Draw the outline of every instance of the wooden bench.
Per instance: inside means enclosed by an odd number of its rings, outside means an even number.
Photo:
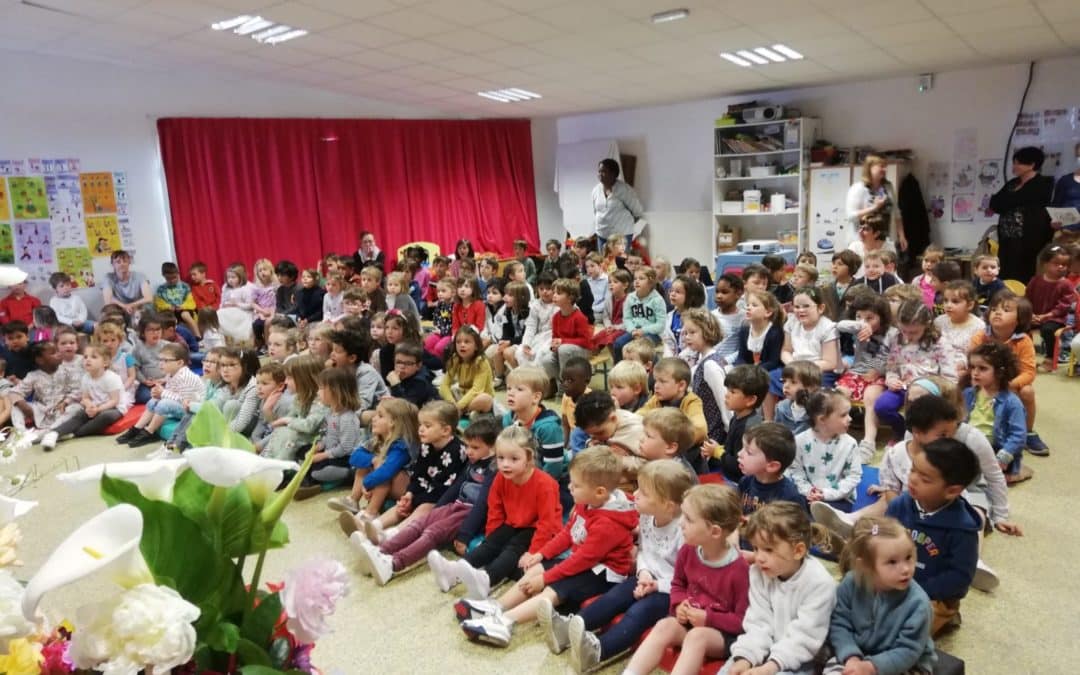
[[[613,357],[609,348],[605,347],[592,356],[589,360],[594,375],[601,374],[603,378],[603,386],[606,391],[608,388],[608,375],[613,363]]]

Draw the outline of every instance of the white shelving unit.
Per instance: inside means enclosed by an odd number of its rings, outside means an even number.
[[[809,169],[809,151],[817,136],[820,121],[811,117],[714,127],[714,161],[712,238],[713,256],[717,253],[717,233],[726,227],[739,228],[741,239],[778,239],[780,231],[796,231],[800,250],[805,244],[807,232],[806,212]],[[723,201],[742,201],[743,191],[754,189],[761,191],[761,212],[723,212]],[[771,194],[784,193],[787,206],[783,211],[770,212]],[[771,167],[775,175],[750,176],[750,167]]]

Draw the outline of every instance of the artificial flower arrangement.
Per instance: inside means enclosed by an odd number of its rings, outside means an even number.
[[[66,484],[96,486],[108,508],[73,531],[23,587],[7,569],[0,569],[0,672],[9,675],[54,675],[77,672],[99,672],[109,675],[200,673],[256,675],[318,673],[310,661],[315,642],[328,630],[327,619],[346,592],[348,575],[341,562],[318,558],[287,574],[283,582],[260,585],[266,553],[288,544],[288,530],[280,518],[310,466],[310,454],[303,465],[260,457],[247,439],[231,431],[215,406],[202,406],[187,433],[193,447],[178,458],[101,464],[58,476]],[[95,573],[109,574],[121,589],[114,597],[77,608],[73,619],[51,625],[37,610],[45,593]],[[19,534],[15,519],[36,505],[0,495],[0,567],[14,563]],[[288,470],[296,472],[285,488],[276,492]]]

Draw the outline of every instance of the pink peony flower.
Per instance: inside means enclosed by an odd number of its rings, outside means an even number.
[[[286,576],[281,596],[283,606],[288,617],[287,626],[294,634],[299,643],[313,644],[324,634],[330,631],[325,619],[334,613],[337,602],[348,592],[348,575],[344,566],[338,561],[326,558],[315,558],[289,572]]]
[[[41,667],[42,675],[62,675],[74,672],[74,664],[69,654],[70,644],[67,640],[59,639],[48,642],[44,645],[43,650],[44,662]]]

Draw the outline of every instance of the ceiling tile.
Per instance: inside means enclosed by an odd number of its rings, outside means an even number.
[[[784,17],[794,20],[806,14],[816,13],[816,9],[804,0],[754,0],[752,7],[754,16],[769,16]],[[717,0],[712,4],[719,10],[733,16],[744,16],[747,12],[748,6],[746,0]]]
[[[312,53],[327,57],[335,57],[355,53],[363,49],[358,45],[341,40],[337,40],[320,33],[313,33],[303,37],[303,49]]]
[[[374,16],[367,20],[371,24],[412,37],[417,38],[451,30],[458,28],[459,24],[416,9],[411,8]]]
[[[1040,13],[1053,25],[1059,22],[1080,20],[1080,3],[1075,0],[1036,0],[1036,5]]]
[[[955,33],[941,21],[935,19],[905,23],[900,23],[864,31],[864,35],[875,44],[882,46],[897,46],[915,43],[921,43],[931,40],[939,40],[945,42],[956,42],[958,39]]]
[[[193,30],[197,28],[208,28],[211,23],[230,18],[236,15],[233,11],[217,5],[207,4],[193,0],[182,2],[176,2],[172,0],[151,0],[139,8],[166,15],[185,22],[190,25]]]
[[[699,46],[687,44],[675,41],[671,41],[634,48],[632,52],[636,57],[647,62],[663,65],[672,64],[677,64],[707,57],[707,53]]]
[[[158,12],[141,8],[136,8],[117,15],[110,18],[110,24],[129,31],[151,34],[174,36],[189,33],[200,27]]]
[[[392,44],[404,41],[409,38],[403,34],[397,33],[390,30],[363,22],[358,21],[322,31],[319,34],[325,37],[348,42],[370,48],[379,48]]]
[[[954,66],[973,62],[981,57],[967,44],[959,40],[951,40],[945,41],[936,39],[930,41],[887,47],[886,51],[905,63],[921,67],[939,69],[944,66]]]
[[[261,57],[274,62],[291,66],[301,66],[323,60],[324,56],[305,51],[302,47],[304,38],[284,44],[265,46],[257,52]]]
[[[817,38],[850,32],[849,28],[830,15],[823,13],[818,13],[801,17],[796,21],[758,16],[747,22],[749,26],[772,40],[782,42],[798,50],[800,39]]]
[[[691,14],[687,19],[659,24],[652,26],[656,31],[676,38],[716,31],[729,30],[742,24],[745,11],[733,14],[725,13],[713,8],[707,7],[698,9],[691,9]]]
[[[544,63],[533,65],[523,67],[521,70],[532,75],[558,80],[559,79],[572,76],[580,72],[582,68],[581,64],[569,61],[565,61],[551,60]]]
[[[464,28],[430,36],[425,40],[459,52],[472,53],[487,51],[508,46],[507,42],[493,35],[470,28]]]
[[[813,39],[803,40],[791,46],[808,58],[814,58],[827,55],[845,53],[850,53],[870,49],[874,46],[867,39],[856,33],[850,32],[849,34]]]
[[[962,35],[979,32],[986,32],[1020,27],[1045,26],[1045,22],[1041,16],[1029,8],[1014,6],[1009,6],[992,9],[987,9],[975,12],[951,15],[942,20]]]
[[[363,19],[380,14],[387,13],[399,9],[399,5],[389,0],[299,0],[305,5],[324,10],[331,13],[355,19]]]
[[[477,56],[481,58],[486,58],[503,66],[512,67],[519,67],[541,63],[550,59],[550,56],[530,48],[522,47],[508,47],[478,54]]]
[[[1053,50],[1061,51],[1065,46],[1050,27],[1017,27],[1003,30],[965,34],[963,39],[981,54],[989,58],[1002,59],[1022,57],[1026,59],[1046,56]]]
[[[845,11],[831,11],[830,13],[841,22],[860,30],[868,30],[896,23],[932,19],[933,15],[921,5],[915,2],[899,2],[895,0],[876,0],[872,2],[864,2],[856,9]]]
[[[302,68],[292,68],[275,73],[275,79],[280,79],[303,84],[315,86],[331,83],[341,79],[341,75],[319,70],[314,70],[308,67]],[[357,72],[353,73],[355,75],[366,73],[359,66],[354,66]]]
[[[264,47],[249,37],[236,35],[227,31],[215,31],[208,29],[197,30],[182,36],[178,39],[209,46],[229,52],[249,52]]]
[[[1064,43],[1073,47],[1080,47],[1080,20],[1076,21],[1060,22],[1054,24],[1054,30]]]
[[[590,39],[584,39],[579,35],[568,34],[546,39],[529,45],[530,47],[546,54],[550,57],[570,59],[587,58],[592,55],[608,51],[608,48],[600,46]]]
[[[391,72],[379,72],[366,75],[355,79],[357,80],[384,87],[390,89],[394,89],[424,86],[423,82]]]
[[[714,54],[723,51],[731,51],[768,45],[773,42],[759,32],[747,27],[737,27],[729,30],[711,32],[687,38],[684,42],[689,46],[695,47]]]
[[[476,29],[514,43],[530,43],[558,36],[562,34],[561,30],[536,18],[526,15],[515,15],[503,19],[477,24]]]
[[[534,16],[546,22],[564,30],[573,31],[580,30],[586,27],[603,27],[619,17],[618,13],[611,9],[597,4],[578,2],[528,12]]]
[[[310,32],[342,25],[349,22],[348,18],[303,4],[295,0],[291,0],[265,9],[259,12],[261,16],[277,23],[307,30]]]
[[[460,53],[433,43],[421,40],[414,40],[395,44],[382,48],[385,53],[404,57],[420,62],[431,62],[460,55]]]
[[[873,74],[899,71],[907,66],[891,55],[880,49],[871,49],[855,52],[825,55],[814,58],[819,62],[835,71],[842,74],[869,75]]]
[[[124,0],[120,2],[109,0],[50,0],[40,3],[49,9],[35,8],[39,11],[55,11],[83,17],[90,17],[97,19],[113,16],[140,4],[141,0]]]
[[[1027,4],[1027,0],[921,0],[922,4],[935,14],[942,17],[950,15],[967,13],[995,8],[1008,5]]]
[[[327,59],[306,66],[307,70],[317,73],[350,79],[371,73],[373,70],[358,64],[342,60],[336,59]]]
[[[436,65],[428,64],[417,64],[393,71],[396,74],[429,83],[440,82],[457,78],[457,73],[447,70]]]
[[[623,48],[631,51],[638,46],[655,43],[671,39],[668,35],[655,30],[651,25],[647,25],[637,22],[624,22],[622,23],[611,23],[600,30],[589,33],[585,39],[592,43],[605,48]],[[577,39],[583,39],[580,34]]]
[[[396,69],[417,63],[416,59],[406,57],[388,53],[381,50],[368,50],[343,56],[342,55],[341,60],[365,66],[374,70],[389,70]]]
[[[507,7],[485,0],[455,0],[451,3],[444,0],[430,0],[416,6],[418,8],[444,19],[464,25],[473,25],[514,16],[515,12]]]
[[[489,79],[478,77],[465,77],[444,80],[439,84],[459,91],[470,92],[475,92],[501,88],[500,83]]]
[[[524,12],[530,12],[549,7],[565,4],[566,0],[493,0],[498,4],[513,9]]]
[[[496,63],[490,59],[469,55],[464,55],[453,57],[440,61],[439,64],[448,69],[463,75],[479,75],[501,69],[504,65]]]

